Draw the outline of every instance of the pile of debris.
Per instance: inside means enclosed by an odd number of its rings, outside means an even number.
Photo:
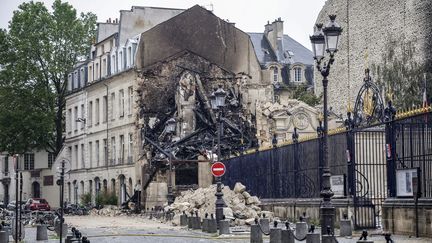
[[[240,183],[236,183],[232,191],[228,186],[224,186],[222,191],[224,195],[223,198],[227,207],[224,208],[224,214],[226,218],[232,220],[233,225],[238,225],[253,224],[255,217],[261,217],[265,214],[266,217],[272,217],[272,213],[267,211],[261,211],[261,208],[259,207],[260,201],[257,196],[252,196],[246,191],[246,187]],[[181,193],[181,196],[177,197],[172,205],[166,207],[165,210],[169,210],[174,211],[175,215],[173,220],[173,224],[178,225],[179,223],[179,217],[183,212],[188,215],[195,214],[197,211],[200,217],[202,217],[207,213],[208,215],[215,214],[216,185],[212,185],[206,188],[200,188],[196,190],[190,190]]]
[[[90,210],[89,214],[93,216],[99,215],[104,216],[109,216],[111,217],[116,216],[125,215],[124,211],[120,209],[119,208],[119,207],[111,205],[107,205],[100,209],[99,210],[94,208]]]

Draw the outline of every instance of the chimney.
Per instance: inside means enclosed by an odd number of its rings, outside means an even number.
[[[111,23],[111,18],[109,18],[108,21],[108,23]]]
[[[118,18],[116,18],[115,21],[115,23],[118,23]]]
[[[277,51],[279,47],[277,46],[282,42],[283,36],[283,22],[281,18],[280,17],[270,24],[268,21],[266,25],[265,26],[265,31],[264,33],[272,48],[274,52],[274,53],[278,53]]]

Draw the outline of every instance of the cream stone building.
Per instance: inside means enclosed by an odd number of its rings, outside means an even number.
[[[34,197],[47,199],[49,203],[52,207],[58,207],[59,203],[59,188],[56,184],[55,168],[53,168],[54,158],[53,154],[43,151],[34,151],[23,154],[17,157],[19,173],[22,173],[23,182],[22,195],[22,200],[25,201],[29,198]],[[0,187],[0,200],[6,205],[10,202],[16,200],[15,166],[14,157],[3,152],[0,156],[0,180],[2,185]]]
[[[221,85],[228,91],[231,112],[238,114],[234,117],[238,122],[230,123],[234,131],[236,125],[244,125],[251,136],[250,145],[258,146],[273,136],[274,126],[254,121],[268,118],[263,116],[265,105],[300,114],[305,114],[311,122],[304,132],[314,133],[317,112],[314,108],[288,99],[289,89],[279,89],[279,84],[289,84],[291,75],[297,83],[311,86],[313,82],[311,69],[312,53],[286,35],[281,39],[279,35],[284,32],[281,19],[265,26],[265,33],[245,33],[198,5],[186,10],[145,7],[134,7],[129,11],[120,11],[120,19],[98,24],[96,41],[87,59],[79,63],[69,75],[65,114],[66,120],[66,138],[63,150],[58,159],[65,158],[70,161],[71,169],[65,179],[65,201],[79,203],[83,193],[91,193],[93,202],[99,192],[108,191],[117,194],[120,205],[133,194],[135,189],[141,188],[148,208],[164,205],[167,195],[167,177],[171,176],[177,194],[181,189],[199,184],[203,186],[210,184],[209,169],[198,168],[197,163],[190,163],[186,166],[176,164],[174,173],[168,174],[155,165],[162,163],[165,167],[166,159],[160,155],[154,145],[182,141],[198,134],[204,145],[215,132],[199,133],[210,127],[215,127],[215,115],[208,106],[212,90]],[[199,148],[192,146],[179,146],[176,152],[179,160],[189,161],[203,157]],[[293,127],[287,112],[287,121],[277,124],[278,134],[282,142]],[[178,121],[176,133],[169,136],[165,133],[164,122],[171,117]],[[264,54],[271,53],[271,66],[267,59],[259,59],[263,53],[260,40],[265,40],[269,48]],[[267,136],[256,138],[257,133]],[[285,97],[275,100],[276,95]],[[155,144],[150,144],[147,140],[153,140]]]

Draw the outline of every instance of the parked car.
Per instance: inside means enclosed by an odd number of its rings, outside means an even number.
[[[26,211],[27,210],[34,211],[50,211],[51,209],[48,203],[45,199],[41,198],[29,198],[25,206]]]
[[[11,211],[15,210],[16,205],[16,201],[10,201],[8,205],[7,206],[7,210]],[[21,209],[24,209],[26,203],[25,201],[21,201]]]

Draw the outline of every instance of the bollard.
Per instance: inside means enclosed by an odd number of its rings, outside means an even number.
[[[205,218],[203,219],[202,226],[202,231],[204,232],[208,232],[208,219],[209,221],[208,217],[208,213],[205,213]]]
[[[368,232],[367,231],[363,231],[361,236],[357,242],[358,243],[373,243],[373,241],[371,240],[367,240],[368,234]]]
[[[271,229],[270,230],[270,243],[281,243],[282,241],[282,229],[278,228],[273,228]]]
[[[201,220],[199,216],[198,215],[198,211],[195,211],[195,217],[192,217],[192,229],[201,229]]]
[[[263,243],[263,239],[261,230],[259,225],[257,224],[253,225],[251,225],[250,242],[251,243]]]
[[[270,222],[268,218],[261,218],[260,220],[259,218],[259,223],[263,232],[268,233],[270,231],[270,227],[269,226]]]
[[[37,241],[46,240],[48,240],[47,227],[46,225],[37,225],[37,229],[36,238]]]
[[[310,223],[310,217],[306,215],[306,212],[303,212],[302,220],[299,221],[306,222],[306,223],[309,227]]]
[[[188,229],[192,229],[193,227],[193,215],[192,213],[190,217],[187,217],[188,222],[187,226],[188,224]]]
[[[188,218],[186,214],[185,215],[185,211],[184,210],[182,215],[180,215],[180,226],[187,226],[188,224]]]
[[[341,237],[352,236],[352,231],[351,220],[347,219],[342,219],[340,222],[340,235]]]
[[[224,215],[222,220],[220,220],[219,225],[219,235],[226,234],[230,234],[229,223],[230,223],[229,220],[226,220]]]
[[[215,218],[214,220],[214,216],[215,215],[211,214],[211,219],[208,220],[208,231],[206,232],[211,233],[216,233],[217,231],[217,222]]]
[[[0,231],[0,242],[9,242],[9,235],[8,231]]]
[[[306,243],[319,243],[320,241],[320,234],[318,233],[308,233],[306,236]]]
[[[295,243],[295,240],[293,231],[290,229],[286,229],[281,231],[281,242],[286,243]]]
[[[302,218],[301,221],[296,223],[295,235],[297,239],[304,239],[306,236],[308,232],[308,228],[307,223],[302,221]]]

